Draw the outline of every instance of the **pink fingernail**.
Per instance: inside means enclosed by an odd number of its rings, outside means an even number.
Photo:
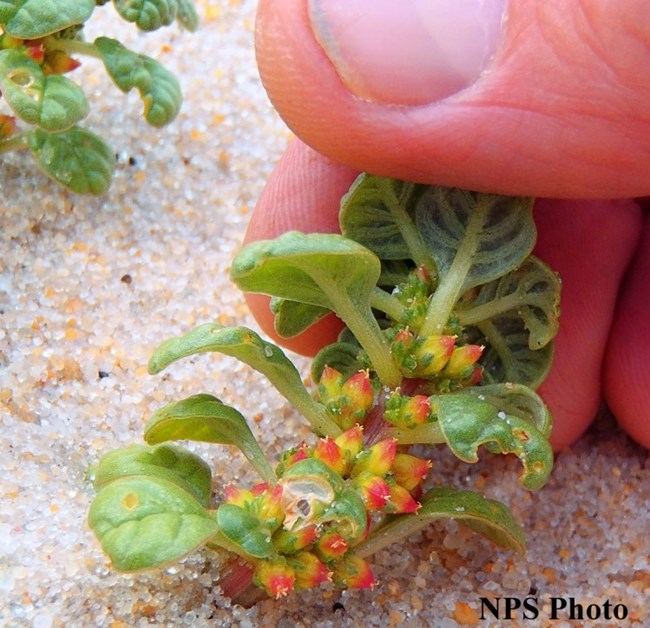
[[[450,96],[473,84],[491,62],[500,40],[507,0],[308,0],[309,15],[314,33],[346,87],[357,96],[372,101],[406,105],[430,103]]]

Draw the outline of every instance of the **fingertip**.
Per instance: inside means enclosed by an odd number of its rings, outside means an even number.
[[[604,364],[603,378],[606,401],[620,424],[629,436],[645,447],[650,448],[650,345],[648,341],[650,337],[650,218],[646,217],[642,236],[620,295],[615,320],[610,333]]]
[[[334,162],[313,150],[299,140],[293,140],[272,173],[257,203],[245,235],[244,243],[265,239],[270,239],[290,230],[296,230],[304,232],[334,233],[339,232],[338,216],[340,200],[358,175],[358,171]]]
[[[510,0],[502,45],[493,62],[475,83],[448,98],[426,103],[400,105],[371,101],[350,91],[315,36],[306,0],[260,0],[256,36],[257,59],[262,79],[276,109],[299,138],[335,161],[366,172],[408,180],[498,193],[573,198],[606,198],[636,196],[648,193],[647,106],[650,84],[638,71],[641,58],[645,63],[650,32],[642,32],[648,20],[636,19],[648,13],[644,0],[628,1],[625,12],[606,0],[586,4],[578,0],[562,3]],[[386,71],[373,78],[377,81],[396,82],[399,73]],[[362,15],[350,22],[351,31],[373,23]],[[368,34],[372,41],[382,43],[381,36]],[[636,28],[635,37],[630,37],[630,28]]]
[[[633,201],[589,201],[539,200],[534,208],[539,235],[535,253],[558,273],[562,281],[560,328],[555,341],[555,354],[552,369],[539,391],[547,403],[554,417],[554,425],[551,442],[556,451],[564,449],[577,440],[588,427],[596,414],[601,402],[601,371],[609,330],[613,320],[619,286],[637,240],[640,227],[640,209]]]

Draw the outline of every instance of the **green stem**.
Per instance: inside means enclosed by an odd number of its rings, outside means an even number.
[[[305,388],[298,391],[294,390],[287,390],[282,392],[285,397],[307,420],[317,434],[334,438],[341,434],[342,430],[332,419],[327,416],[324,406],[314,400]]]
[[[439,444],[447,442],[437,421],[429,423],[423,424],[410,429],[391,428],[390,432],[390,436],[398,440],[399,445],[428,444]]]
[[[16,150],[23,150],[28,148],[28,143],[27,134],[18,134],[10,138],[0,141],[0,153],[3,153]]]
[[[437,272],[435,262],[427,249],[422,242],[418,232],[410,216],[405,208],[406,202],[413,192],[415,185],[411,183],[405,184],[400,199],[396,196],[390,179],[381,179],[380,184],[385,201],[390,210],[394,220],[408,248],[412,258],[418,266],[423,266],[431,273],[435,275]]]
[[[273,486],[277,485],[277,477],[268,460],[255,440],[255,447],[250,447],[245,444],[241,444],[241,451],[251,464],[258,472],[262,479]]]
[[[475,237],[465,237],[458,248],[448,272],[440,280],[439,284],[430,301],[427,314],[419,334],[426,336],[442,333],[447,324],[454,307],[462,292],[467,275],[473,264],[477,243]],[[479,205],[469,218],[466,234],[474,234],[479,232],[485,220],[485,213]]]
[[[397,298],[378,287],[376,287],[371,295],[370,303],[372,307],[383,312],[396,322],[399,322],[405,313],[406,309],[399,301]]]
[[[45,48],[50,51],[55,50],[60,50],[68,53],[85,55],[100,59],[103,57],[101,55],[94,45],[94,44],[74,39],[68,39],[49,37],[45,39],[44,44]]]
[[[473,325],[485,320],[492,318],[510,310],[517,308],[522,302],[520,295],[514,293],[468,309],[456,312],[459,322],[462,326]]]
[[[438,517],[434,517],[430,515],[424,517],[420,517],[416,514],[399,515],[388,523],[382,524],[371,533],[371,535],[354,549],[354,553],[362,558],[366,558],[389,546],[406,538],[430,525],[434,518],[445,518],[442,514]]]
[[[375,371],[383,384],[391,388],[397,387],[402,380],[402,376],[392,357],[389,346],[371,310],[370,305],[358,302],[338,285],[316,267],[312,267],[309,274],[324,292],[331,303],[335,312],[346,324],[368,355]]]

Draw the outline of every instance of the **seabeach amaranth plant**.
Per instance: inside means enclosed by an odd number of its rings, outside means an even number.
[[[231,275],[241,289],[271,295],[277,333],[294,336],[333,311],[346,324],[337,341],[325,347],[313,360],[311,376],[318,388],[312,395],[284,351],[245,327],[227,328],[211,322],[161,344],[150,360],[149,371],[157,374],[180,358],[213,351],[237,358],[262,373],[309,422],[315,438],[287,450],[273,466],[264,455],[243,415],[210,394],[199,394],[161,408],[148,420],[144,436],[146,443],[107,453],[94,471],[97,492],[88,520],[116,569],[129,572],[168,564],[203,546],[231,556],[220,582],[225,593],[241,600],[253,584],[275,598],[328,582],[340,588],[371,587],[375,582],[369,556],[441,518],[453,518],[501,546],[520,552],[524,550],[524,534],[505,505],[470,491],[450,487],[422,488],[432,469],[431,461],[408,452],[411,445],[446,445],[461,461],[475,463],[480,445],[493,454],[515,454],[522,463],[521,485],[534,491],[547,481],[554,459],[548,440],[552,418],[535,390],[549,371],[559,311],[559,278],[531,253],[537,235],[532,217],[532,199],[495,196],[361,175],[341,202],[341,235],[291,232],[244,247],[233,260]],[[228,484],[222,489],[223,503],[212,503],[212,475],[205,461],[169,441],[190,440],[237,445],[259,474],[262,482],[250,488]]]
[[[82,89],[65,75],[80,66],[79,58],[84,55],[100,59],[113,82],[124,93],[137,89],[144,103],[144,118],[153,127],[161,127],[173,121],[180,109],[182,97],[177,79],[155,59],[129,50],[115,39],[101,36],[89,43],[83,39],[83,27],[99,5],[105,5],[110,0],[12,0],[0,2],[0,92],[11,113],[0,112],[0,153],[16,150],[29,149],[40,168],[51,178],[73,192],[99,194],[105,192],[111,181],[115,159],[113,150],[98,136],[77,124],[89,113],[89,104]],[[193,32],[198,26],[198,17],[192,0],[113,0],[113,5],[119,16],[142,31],[151,32],[176,21],[184,28]],[[18,128],[17,120],[29,126],[25,130]]]

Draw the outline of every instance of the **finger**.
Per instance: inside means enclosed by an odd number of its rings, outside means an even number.
[[[641,226],[640,209],[634,201],[573,201],[539,200],[535,208],[535,217],[539,232],[536,254],[558,272],[562,281],[560,328],[555,343],[555,355],[552,369],[539,391],[554,415],[554,426],[551,440],[556,450],[562,449],[574,442],[586,429],[595,415],[601,401],[601,369],[609,332],[613,320],[619,286],[637,241]]]
[[[650,193],[648,138],[650,134],[650,23],[646,0],[606,0],[551,2],[544,0],[452,0],[397,2],[390,0],[260,0],[257,27],[257,53],[260,72],[273,103],[295,133],[316,150],[355,169],[401,178],[501,193],[562,197],[631,197]]]
[[[305,232],[338,233],[338,211],[340,200],[359,172],[334,163],[295,140],[289,146],[282,159],[273,172],[259,200],[248,227],[244,242],[273,238],[292,229]],[[248,305],[263,331],[271,338],[292,350],[305,355],[314,355],[319,349],[335,340],[338,333],[342,328],[342,323],[332,315],[321,321],[296,338],[287,339],[278,337],[273,326],[273,316],[269,308],[269,297],[255,294],[245,294]]]
[[[650,448],[650,346],[647,341],[650,337],[650,218],[646,217],[643,235],[628,273],[618,303],[615,322],[610,333],[604,365],[604,384],[606,400],[619,422],[631,437],[646,447]]]

